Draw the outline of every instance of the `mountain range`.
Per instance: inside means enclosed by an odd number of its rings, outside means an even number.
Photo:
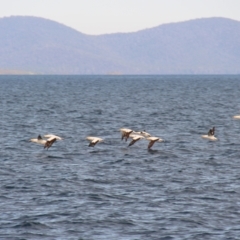
[[[159,26],[130,33],[118,33],[98,35],[90,35],[84,34],[60,23],[42,18],[25,16],[13,16],[11,17],[0,18],[0,73],[5,74],[24,74],[28,73],[35,74],[240,74],[240,22],[238,21],[220,17],[196,19],[183,22],[164,24]]]

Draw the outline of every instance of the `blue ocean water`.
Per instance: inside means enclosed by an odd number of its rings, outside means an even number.
[[[0,162],[0,239],[116,239],[120,240],[153,239],[240,239],[240,121],[233,120],[233,115],[240,114],[240,76],[181,76],[0,76],[0,101],[1,111]],[[155,143],[151,150],[147,149],[148,141],[142,140],[129,147],[127,142],[121,141],[121,135],[119,131],[123,126],[137,131],[144,130],[165,140],[163,143]],[[61,136],[65,140],[56,142],[48,151],[43,146],[28,142],[30,138],[50,133]],[[92,148],[88,147],[88,143],[85,139],[89,135],[98,136],[106,140]],[[220,140],[212,142],[201,138],[214,125],[216,129],[216,137]]]

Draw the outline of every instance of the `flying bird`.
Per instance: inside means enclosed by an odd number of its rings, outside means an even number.
[[[151,137],[151,134],[150,134],[144,130],[139,132],[135,132],[133,133],[139,134],[145,137]]]
[[[47,140],[46,141],[46,142],[44,146],[44,149],[47,148],[47,151],[57,139],[55,138],[51,138]]]
[[[141,135],[135,134],[130,134],[129,137],[133,139],[132,140],[129,144],[128,146],[132,146],[133,144],[141,139],[144,139],[145,137]]]
[[[30,139],[30,141],[36,143],[45,145],[46,141],[47,140],[43,139],[41,135],[38,135],[38,138]]]
[[[153,145],[155,142],[163,142],[163,139],[162,139],[158,137],[154,137],[153,136],[145,138],[150,141],[148,147],[149,150]]]
[[[48,134],[44,135],[44,138],[49,138],[47,139],[52,138],[56,138],[56,140],[62,140],[64,139],[60,137],[53,134]]]
[[[240,119],[240,115],[236,115],[232,117],[234,118],[232,119]]]
[[[38,138],[32,139],[30,139],[30,141],[36,143],[44,145],[44,149],[47,148],[47,150],[51,147],[56,140],[60,140],[63,139],[58,136],[50,134],[46,135],[43,136],[47,139],[42,138],[42,136],[40,135],[38,135]]]
[[[133,133],[133,130],[125,128],[121,128],[120,130],[122,134],[121,140],[122,139],[123,141],[124,137],[126,142],[127,140],[128,139],[130,134]]]
[[[103,139],[98,137],[93,137],[89,136],[85,138],[91,143],[89,143],[89,147],[93,147],[98,143],[103,142]]]

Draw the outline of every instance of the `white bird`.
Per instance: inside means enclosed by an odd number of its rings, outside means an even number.
[[[156,137],[151,136],[151,137],[144,138],[150,141],[148,147],[149,150],[153,145],[155,142],[163,142],[163,139]]]
[[[89,136],[85,138],[89,141],[90,141],[89,146],[90,147],[94,147],[96,144],[104,141],[103,139],[98,137],[93,137]]]
[[[122,134],[121,140],[122,139],[123,141],[124,137],[126,142],[127,140],[128,139],[130,134],[133,133],[133,130],[125,128],[121,128],[120,130]]]
[[[45,138],[49,139],[47,140],[51,139],[56,138],[56,140],[62,140],[64,139],[60,137],[53,134],[48,134],[44,135],[44,139]]]
[[[204,135],[202,135],[202,138],[207,139],[212,141],[216,141],[218,139],[214,136]]]
[[[145,137],[151,137],[151,134],[147,133],[144,129],[144,131],[136,132],[133,133],[139,134]]]
[[[211,128],[213,129],[210,129],[207,135],[202,135],[202,138],[208,139],[212,141],[214,141],[218,139],[214,136],[215,132],[215,127]]]
[[[52,136],[51,138],[45,139],[42,138],[40,134],[37,139],[30,139],[30,141],[36,143],[44,145],[44,149],[47,148],[47,151],[57,139],[56,138]]]
[[[236,115],[232,117],[234,118],[232,119],[240,119],[240,115]]]
[[[131,146],[136,142],[141,139],[144,139],[145,137],[141,135],[137,134],[130,134],[129,137],[133,139],[132,140],[129,144],[128,146]]]
[[[36,143],[40,144],[45,145],[46,141],[46,140],[41,137],[41,135],[38,135],[38,138],[30,139],[30,141]]]

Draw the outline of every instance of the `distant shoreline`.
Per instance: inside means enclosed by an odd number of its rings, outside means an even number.
[[[43,75],[41,74],[40,74],[28,71],[14,70],[0,70],[0,75]]]
[[[162,25],[132,33],[118,34],[110,34],[98,36],[89,36],[76,31],[60,23],[37,17],[17,17],[2,18],[0,22],[0,32],[1,38],[0,47],[1,51],[0,58],[0,75],[44,75],[49,74],[70,75],[111,75],[115,76],[120,75],[160,75],[178,75],[179,73],[183,75],[214,74],[240,74],[240,56],[239,52],[240,46],[239,38],[240,34],[240,22],[234,20],[218,17],[207,18],[191,20],[184,22]]]
[[[176,76],[239,76],[240,74],[240,73],[229,73],[223,74],[225,73],[218,74],[220,73],[203,74],[197,73],[199,74],[187,74],[183,73],[175,74],[177,73],[167,74],[99,74],[69,74],[59,74],[41,73],[43,74],[29,72],[19,71],[10,71],[8,72],[0,71],[0,77],[3,76],[107,76],[109,77],[114,76],[118,77],[133,76],[167,76],[165,77]]]

